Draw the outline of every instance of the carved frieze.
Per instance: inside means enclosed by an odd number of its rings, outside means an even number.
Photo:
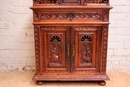
[[[33,0],[33,3],[36,4],[40,4],[53,3],[57,3],[58,1],[62,3],[63,4],[79,4],[80,2],[80,0]],[[106,4],[109,3],[109,0],[85,0],[86,3],[97,3],[101,4],[102,3]]]
[[[83,13],[73,13],[73,19],[93,19],[102,20],[102,13],[100,12],[83,12],[85,13],[81,12]],[[41,15],[40,19],[43,20],[49,19],[51,20],[55,20],[58,19],[56,20],[61,19],[71,19],[68,17],[68,13],[41,13]]]

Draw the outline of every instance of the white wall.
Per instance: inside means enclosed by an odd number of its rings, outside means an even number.
[[[16,70],[23,71],[27,69],[28,70],[35,70],[35,66],[34,49],[34,44],[32,20],[32,11],[28,8],[32,6],[32,0],[1,0],[0,3],[0,71],[11,71]],[[130,73],[130,0],[111,0],[110,3],[114,8],[111,11],[110,16],[110,20],[111,24],[110,25],[109,36],[108,55],[107,70],[110,71],[122,71]]]
[[[108,61],[107,66],[108,64],[107,69],[109,71],[124,71],[130,73],[130,0],[110,0],[110,5],[114,7],[111,11],[110,16],[110,23],[111,21],[109,33],[108,55]]]

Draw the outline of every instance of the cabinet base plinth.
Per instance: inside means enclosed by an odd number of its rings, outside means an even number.
[[[35,74],[33,78],[33,80],[37,81],[37,85],[42,85],[43,83],[43,81],[97,81],[99,85],[104,86],[106,84],[105,80],[110,80],[108,76],[106,75],[75,75],[77,76],[73,75],[51,75],[53,76],[45,75],[37,75]]]

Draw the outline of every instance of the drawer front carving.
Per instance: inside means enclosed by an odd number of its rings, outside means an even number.
[[[66,12],[44,12],[38,11],[40,12],[35,11],[34,14],[34,19],[35,21],[48,22],[69,22],[73,21],[74,22],[78,22],[83,21],[83,22],[87,21],[85,22],[90,21],[95,21],[93,20],[98,21],[102,22],[100,21],[106,21],[107,22],[109,18],[108,12],[110,11],[95,11],[97,12],[93,11],[79,12],[70,12],[72,11]]]

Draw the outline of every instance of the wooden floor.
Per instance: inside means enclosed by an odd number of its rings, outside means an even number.
[[[1,72],[0,75],[0,87],[102,87],[98,85],[97,82],[45,82],[43,85],[39,86],[38,86],[34,83],[36,82],[32,80],[32,78],[34,74],[34,72],[30,71],[22,72],[18,72],[14,71],[16,72]],[[130,75],[126,74],[128,73],[118,72],[109,72],[107,73],[111,80],[110,81],[106,81],[106,86],[103,87],[130,87]]]

